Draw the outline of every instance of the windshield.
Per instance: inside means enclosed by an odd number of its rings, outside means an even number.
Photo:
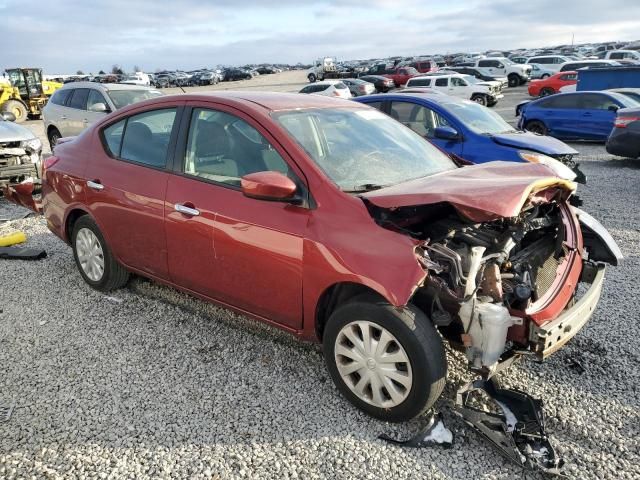
[[[479,80],[475,77],[471,75],[463,75],[463,77],[468,83],[473,84],[479,83]]]
[[[157,90],[151,90],[138,89],[134,90],[110,90],[108,93],[117,110],[133,103],[153,98],[154,98],[163,94]]]
[[[464,101],[465,102],[447,104],[448,110],[464,124],[477,134],[492,134],[516,132],[516,130],[503,119],[500,115],[485,107],[474,102]]]
[[[364,191],[391,185],[457,168],[445,154],[408,128],[379,111],[368,109],[314,109],[299,111],[289,111],[273,114],[275,118],[320,167],[342,190],[351,192]]]
[[[499,60],[506,65],[515,65],[515,63],[509,59],[506,58]]]

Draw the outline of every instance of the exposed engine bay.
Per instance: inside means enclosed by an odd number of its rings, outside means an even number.
[[[37,177],[37,170],[36,165],[40,158],[39,151],[21,141],[9,141],[5,142],[0,142],[0,187],[12,183],[18,183],[30,177]]]
[[[549,292],[573,246],[567,240],[567,222],[559,203],[551,201],[547,203],[529,204],[519,216],[475,224],[463,218],[449,204],[442,204],[379,210],[372,213],[381,226],[407,234],[421,242],[416,252],[419,261],[429,274],[423,286],[419,288],[414,297],[414,302],[425,311],[451,344],[465,351],[471,368],[487,378],[493,374],[501,357],[509,347],[526,349],[528,327],[522,323],[527,313]],[[511,326],[520,326],[518,330],[508,338],[508,332]]]

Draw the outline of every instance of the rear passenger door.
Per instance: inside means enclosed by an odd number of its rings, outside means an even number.
[[[109,124],[99,132],[104,147],[89,157],[85,175],[86,202],[92,215],[106,238],[108,244],[118,259],[127,266],[155,278],[168,279],[166,238],[164,224],[165,195],[169,175],[167,165],[172,156],[182,108],[174,103],[155,105],[151,108],[117,120]]]
[[[88,123],[86,107],[89,93],[89,89],[85,88],[76,88],[71,95],[66,104],[65,123],[65,127],[66,133],[61,132],[65,136],[72,136],[79,135],[86,127]]]

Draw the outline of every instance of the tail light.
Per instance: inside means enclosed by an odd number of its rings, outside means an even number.
[[[358,90],[362,93],[366,93],[366,89],[365,85],[360,85],[358,88]]]
[[[629,124],[634,122],[640,120],[640,117],[622,116],[618,116],[616,119],[614,126],[616,128],[626,128]]]
[[[340,93],[336,90],[335,89],[332,93],[333,96],[335,96],[339,97],[340,95]]]
[[[46,172],[47,170],[56,164],[60,160],[59,157],[53,156],[53,155],[44,159],[42,166],[42,178],[45,178]]]

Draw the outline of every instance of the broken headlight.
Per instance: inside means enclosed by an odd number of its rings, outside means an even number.
[[[518,154],[524,160],[533,163],[537,163],[545,165],[552,169],[555,174],[560,178],[571,181],[575,180],[577,176],[572,170],[561,162],[553,158],[543,154],[526,151],[519,151]]]
[[[42,143],[40,139],[35,137],[34,138],[27,140],[22,141],[21,144],[22,148],[27,148],[35,152],[39,152],[42,148]]]

